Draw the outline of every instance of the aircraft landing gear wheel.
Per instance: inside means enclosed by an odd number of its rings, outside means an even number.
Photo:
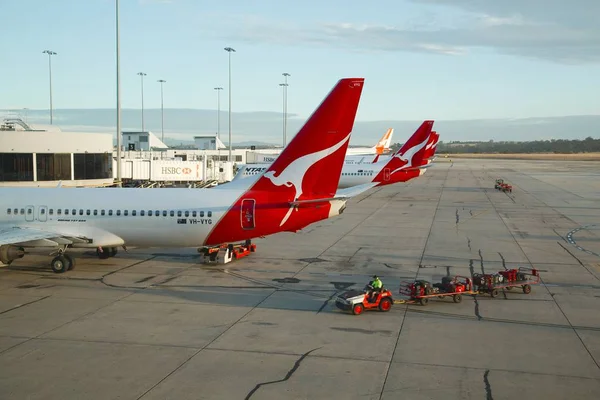
[[[118,249],[116,247],[112,247],[108,249],[108,251],[109,257],[113,257],[117,255]]]
[[[60,255],[56,257],[51,261],[51,267],[54,273],[63,273],[67,271],[68,269],[69,263],[67,259],[62,255]]]
[[[110,250],[108,249],[103,249],[102,253],[99,248],[96,250],[97,256],[101,259],[106,259],[110,257]]]
[[[392,301],[388,298],[383,298],[385,299],[382,299],[379,305],[380,312],[381,311],[388,311],[390,310],[392,305]]]
[[[71,256],[67,254],[63,254],[63,257],[67,260],[68,270],[73,270],[75,266],[75,259]]]
[[[363,305],[359,303],[359,304],[354,305],[352,311],[354,315],[358,315],[362,314],[362,313],[364,309]]]

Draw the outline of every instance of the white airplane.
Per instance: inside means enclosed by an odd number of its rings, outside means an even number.
[[[391,144],[392,137],[394,132],[394,128],[389,128],[380,140],[375,146],[369,147],[362,147],[348,148],[346,153],[347,159],[353,156],[369,155],[376,154],[380,155],[389,153]]]
[[[349,142],[364,83],[364,78],[346,78],[339,81],[276,160],[261,177],[248,187],[243,188],[232,186],[227,189],[163,189],[151,190],[132,188],[0,188],[0,261],[6,265],[23,256],[26,248],[46,247],[53,248],[51,266],[54,272],[61,273],[74,267],[73,257],[66,253],[68,248],[96,248],[100,259],[115,256],[118,246],[151,247],[217,247],[243,241],[249,246],[251,239],[285,231],[295,232],[315,222],[342,214],[347,199],[369,189],[372,185],[336,193],[344,158]]]
[[[431,164],[430,158],[434,155],[439,135],[431,131],[434,121],[424,121],[404,145],[391,156],[373,163],[357,164],[344,163],[337,189],[343,189],[372,184],[373,187],[408,181],[422,175]],[[218,190],[230,187],[229,185],[235,185],[239,187],[248,186],[262,175],[269,168],[269,164],[249,164],[242,166],[231,182],[216,187],[212,190]]]
[[[345,157],[346,162],[353,162],[350,160],[361,159],[367,156],[386,154],[389,153],[394,130],[393,128],[389,128],[375,146],[369,147],[362,147],[348,148]],[[282,149],[259,149],[253,151],[257,153],[275,156],[281,153]]]

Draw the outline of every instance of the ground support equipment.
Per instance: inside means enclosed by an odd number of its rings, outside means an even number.
[[[225,264],[237,259],[245,257],[256,251],[256,244],[251,244],[250,240],[242,244],[228,244],[212,247],[204,247],[197,249],[200,254],[200,263],[209,263],[214,262],[218,264]]]
[[[524,294],[530,294],[532,285],[541,283],[539,273],[536,269],[521,267],[518,269],[513,269],[499,272],[495,274],[481,274],[477,273],[473,274],[473,278],[474,286],[480,294],[486,293],[491,295],[491,297],[497,297],[502,289],[510,290],[516,287],[521,287]]]
[[[394,303],[391,291],[383,287],[379,290],[375,290],[376,295],[374,299],[371,298],[370,293],[374,289],[367,284],[363,290],[349,290],[337,296],[335,303],[337,308],[343,311],[350,312],[355,315],[360,315],[366,310],[377,310],[385,312],[389,311]]]
[[[442,278],[442,282],[431,285],[431,283],[423,280],[407,281],[402,282],[399,291],[401,295],[408,297],[408,299],[398,301],[397,303],[428,305],[429,299],[436,298],[452,297],[454,303],[460,303],[464,294],[478,294],[474,289],[472,279],[462,276],[448,276]]]

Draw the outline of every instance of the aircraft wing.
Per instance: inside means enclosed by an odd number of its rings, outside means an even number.
[[[32,247],[53,247],[61,245],[74,245],[74,247],[83,244],[83,247],[112,246],[118,246],[124,244],[124,241],[119,237],[102,229],[91,227],[66,227],[48,226],[32,228],[25,226],[13,226],[5,224],[0,226],[0,245],[18,245]]]
[[[0,245],[12,245],[23,244],[28,242],[40,240],[47,239],[57,236],[56,233],[40,231],[35,229],[13,227],[7,226],[4,227],[0,226]]]
[[[376,186],[379,183],[372,182],[367,183],[342,189],[338,190],[336,193],[336,199],[348,199],[356,196],[361,194],[370,189]]]

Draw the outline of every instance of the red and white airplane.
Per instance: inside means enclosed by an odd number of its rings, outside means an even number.
[[[379,161],[389,160],[393,155],[378,154],[373,157],[372,155],[354,156],[348,156],[344,159],[346,164],[364,164],[375,163]],[[430,141],[427,145],[428,148],[435,148],[439,140],[439,135],[436,131],[432,131],[431,134]],[[427,157],[431,157],[434,155],[430,155]],[[435,159],[434,156],[431,160]]]
[[[151,190],[132,188],[0,188],[0,262],[7,264],[23,256],[26,247],[52,247],[57,255],[50,263],[54,272],[64,272],[74,266],[73,258],[65,252],[69,248],[96,248],[99,256],[105,258],[116,255],[117,246],[152,247],[189,247],[216,246],[249,240],[284,231],[295,232],[315,222],[336,216],[342,213],[349,198],[366,190],[368,186],[336,194],[341,173],[364,83],[364,78],[346,78],[339,81],[276,160],[260,178],[245,188],[232,186],[220,189],[167,189]]]
[[[424,121],[421,125],[403,146],[391,156],[377,162],[361,164],[344,164],[338,185],[338,189],[362,188],[364,185],[381,186],[400,182],[404,182],[422,175],[431,164],[430,158],[435,154],[436,147],[439,135],[431,131],[434,121]],[[231,182],[214,188],[213,190],[220,190],[232,185],[249,185],[263,174],[269,168],[269,164],[250,164],[242,167],[238,173]]]

